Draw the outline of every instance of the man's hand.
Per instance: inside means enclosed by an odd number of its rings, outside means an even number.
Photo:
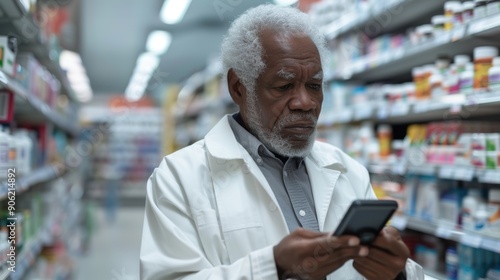
[[[274,256],[278,272],[279,280],[291,278],[316,280],[314,279],[324,279],[329,274],[342,266],[348,260],[368,254],[368,248],[359,245],[359,238],[352,236],[332,237],[327,233],[322,233],[314,232],[299,228],[281,240],[279,244],[274,247]]]
[[[396,278],[400,272],[404,271],[407,259],[409,256],[409,250],[402,240],[398,230],[392,227],[385,227],[376,239],[370,246],[368,255],[363,257],[355,257],[353,265],[356,270],[366,278],[369,280],[379,280],[396,279]]]

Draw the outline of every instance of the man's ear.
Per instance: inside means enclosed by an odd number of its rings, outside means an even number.
[[[232,68],[228,70],[227,76],[227,80],[229,92],[233,100],[237,105],[241,105],[243,103],[247,93],[245,86],[242,83],[240,79]]]

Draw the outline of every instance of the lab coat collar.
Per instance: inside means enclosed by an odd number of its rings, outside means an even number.
[[[325,150],[320,148],[321,145],[325,145],[327,144],[317,141],[316,142],[307,158],[313,161],[318,167],[335,170],[340,171],[342,174],[347,172],[345,165],[341,162],[340,157],[337,152],[333,151],[330,153],[325,153]]]
[[[205,143],[208,151],[213,157],[227,160],[236,159],[243,159],[242,149],[244,148],[237,142],[234,134],[229,124],[228,118],[232,115],[226,115],[211,129],[205,137]]]
[[[244,159],[243,150],[245,149],[238,143],[230,126],[228,118],[233,117],[230,115],[226,115],[213,127],[205,137],[205,141],[208,152],[214,157],[227,160],[236,159]],[[327,145],[320,142],[316,142],[307,158],[311,159],[318,167],[330,169],[339,171],[344,174],[347,170],[340,160],[340,156],[337,152],[333,152],[325,154],[325,150],[318,147],[321,145]]]

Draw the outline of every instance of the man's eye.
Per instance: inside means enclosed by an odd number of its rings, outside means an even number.
[[[292,84],[285,84],[287,85],[280,86],[276,88],[278,91],[285,91],[291,88],[292,86]]]
[[[311,88],[313,90],[321,90],[322,86],[321,84],[309,84],[309,88]]]

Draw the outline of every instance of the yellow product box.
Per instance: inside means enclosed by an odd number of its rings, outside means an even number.
[[[17,52],[17,38],[10,36],[0,36],[0,70],[9,75],[14,76],[14,68],[15,60]]]

